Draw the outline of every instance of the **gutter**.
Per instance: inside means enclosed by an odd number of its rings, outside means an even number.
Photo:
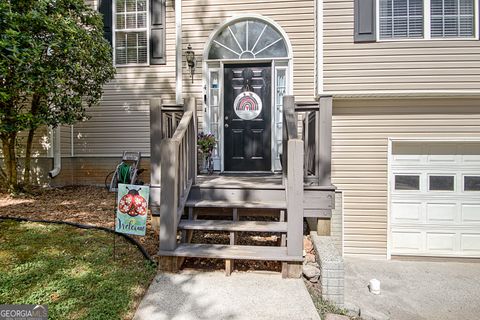
[[[54,166],[53,168],[48,174],[50,178],[54,178],[60,173],[61,169],[61,149],[60,142],[61,136],[60,127],[56,127],[53,131],[53,152]]]

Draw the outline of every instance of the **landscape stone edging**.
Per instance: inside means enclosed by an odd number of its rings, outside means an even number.
[[[328,236],[318,236],[317,232],[312,231],[310,235],[313,246],[315,250],[316,258],[316,262],[318,263],[320,270],[319,284],[321,289],[323,299],[329,301],[337,306],[342,308],[344,305],[344,276],[345,272],[344,267],[344,262],[343,258],[335,246],[332,238]]]

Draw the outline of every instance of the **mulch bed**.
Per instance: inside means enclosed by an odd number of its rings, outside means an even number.
[[[14,196],[0,192],[0,217],[4,216],[34,219],[64,221],[110,228],[114,228],[114,218],[115,194],[108,192],[105,188],[90,186],[71,186],[58,188],[35,188],[28,194],[22,194]],[[277,245],[279,235],[251,233],[245,232],[239,234],[238,245]],[[243,271],[256,270],[281,271],[281,263],[273,261],[248,261],[240,260],[235,262],[235,270]],[[158,235],[152,230],[150,215],[147,220],[147,233],[145,237],[131,236],[139,242],[151,256],[157,255],[158,247]],[[223,259],[189,259],[185,260],[183,267],[188,268],[211,270],[221,270],[225,267]],[[228,233],[195,231],[193,236],[192,243],[214,243],[225,244],[229,243]]]
[[[44,220],[65,221],[89,225],[100,226],[114,229],[114,216],[115,194],[108,192],[105,188],[89,186],[69,186],[71,187],[53,188],[38,188],[34,189],[28,194],[22,194],[12,197],[10,194],[0,193],[0,217],[5,216]],[[145,249],[151,255],[157,254],[158,248],[158,238],[152,229],[149,215],[147,222],[147,233],[146,237],[133,236]]]

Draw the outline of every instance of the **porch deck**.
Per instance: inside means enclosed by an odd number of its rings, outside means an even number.
[[[303,243],[303,218],[329,218],[334,207],[334,188],[330,181],[330,141],[331,97],[307,104],[295,104],[293,96],[284,96],[284,117],[282,149],[283,161],[282,174],[274,174],[269,172],[255,173],[250,172],[204,175],[196,175],[196,129],[195,101],[190,99],[179,119],[171,110],[163,110],[160,101],[152,102],[154,112],[150,119],[158,119],[159,128],[150,141],[161,140],[160,148],[151,147],[158,152],[158,160],[152,166],[151,186],[160,186],[152,199],[152,212],[160,212],[160,248],[159,253],[162,270],[177,271],[183,257],[212,258],[225,259],[225,269],[228,276],[233,269],[234,260],[274,260],[282,262],[282,276],[287,277],[300,277]],[[280,237],[277,246],[246,246],[238,244],[239,233],[244,232],[279,233]],[[194,231],[229,232],[230,244],[191,243]],[[298,132],[298,113],[305,113],[302,136]],[[257,218],[267,214],[274,219],[268,223]]]
[[[234,174],[233,173],[221,174],[216,173],[211,175],[199,175],[196,180],[196,184],[202,187],[231,188],[237,188],[254,189],[258,188],[281,189],[285,188],[282,181],[282,175],[280,174],[267,173],[263,174],[252,173]]]

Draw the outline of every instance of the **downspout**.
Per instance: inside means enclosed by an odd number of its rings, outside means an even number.
[[[61,131],[59,126],[52,130],[54,130],[53,139],[53,159],[54,163],[53,169],[49,172],[49,176],[50,178],[54,178],[60,173],[61,169],[61,145],[60,147]]]
[[[175,0],[175,9],[176,43],[176,51],[175,49],[176,55],[176,104],[183,104],[183,89],[182,58],[183,47],[182,38],[182,0]]]

